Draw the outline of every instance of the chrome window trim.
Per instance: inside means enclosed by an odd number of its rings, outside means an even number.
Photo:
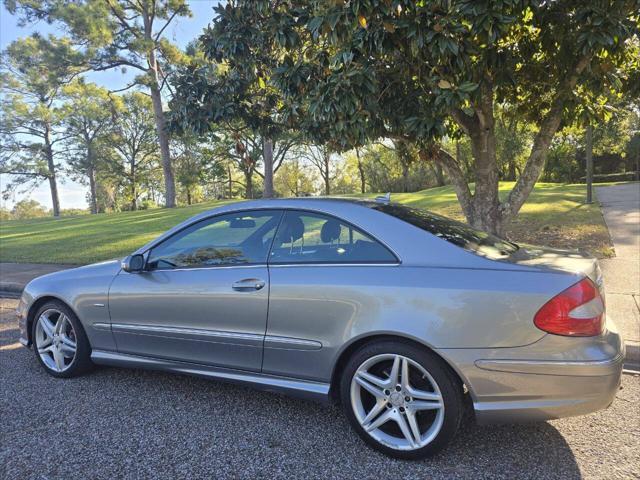
[[[215,265],[211,266],[189,267],[174,268],[146,270],[142,272],[134,272],[134,274],[146,274],[158,272],[167,272],[184,271],[205,270],[220,269],[239,268],[243,269],[244,268],[266,267],[269,265],[266,263],[253,263],[249,264],[241,264],[237,265],[231,264]]]
[[[350,262],[352,263],[329,262],[320,262],[304,263],[301,262],[297,263],[275,263],[269,264],[269,268],[290,267],[364,267],[398,267],[402,264],[400,262],[394,263],[358,263]]]

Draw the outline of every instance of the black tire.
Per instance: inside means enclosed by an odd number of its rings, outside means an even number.
[[[91,370],[94,365],[90,359],[91,351],[91,347],[83,327],[77,316],[64,302],[53,300],[42,305],[35,314],[31,327],[31,336],[34,354],[40,364],[48,374],[58,378],[69,378],[81,375]],[[36,344],[36,329],[39,317],[48,310],[56,310],[63,313],[69,320],[73,328],[75,334],[76,344],[76,353],[73,359],[63,371],[57,371],[53,370],[46,365],[38,352]]]
[[[417,460],[431,456],[440,451],[453,439],[457,432],[464,414],[463,392],[461,383],[455,374],[445,362],[432,352],[411,342],[398,339],[378,341],[367,344],[356,351],[351,357],[344,368],[340,384],[340,397],[345,413],[354,429],[365,442],[376,450],[394,458]],[[390,447],[381,443],[364,430],[357,418],[351,403],[351,383],[354,375],[359,367],[367,360],[375,356],[383,354],[390,354],[401,355],[414,361],[424,368],[436,382],[440,391],[444,405],[444,420],[438,433],[432,441],[423,447],[412,450],[401,450]]]

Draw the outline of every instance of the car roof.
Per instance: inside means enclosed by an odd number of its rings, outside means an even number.
[[[343,203],[347,205],[358,205],[371,208],[380,203],[371,199],[354,198],[333,196],[321,197],[309,197],[295,197],[277,198],[261,199],[243,200],[224,205],[231,210],[243,210],[253,208],[281,208],[286,207],[293,208],[298,207],[303,208],[310,205],[317,206],[324,204],[329,204],[333,206],[337,204]],[[216,208],[206,211],[201,214],[203,216],[209,215],[220,211],[220,206]]]

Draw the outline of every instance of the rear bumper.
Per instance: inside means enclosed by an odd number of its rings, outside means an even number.
[[[599,337],[570,338],[548,335],[536,343],[521,348],[444,350],[440,353],[457,369],[471,393],[477,421],[481,423],[540,421],[590,413],[607,407],[612,403],[619,388],[625,353],[623,341],[612,322],[608,320],[606,333]]]

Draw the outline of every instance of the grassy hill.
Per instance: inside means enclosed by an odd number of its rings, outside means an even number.
[[[201,212],[223,204],[229,201],[217,201],[173,209],[160,209],[132,212],[1,222],[0,227],[0,262],[27,262],[84,264],[124,256],[181,221]],[[519,215],[507,229],[508,237],[513,240],[569,248],[584,248],[601,257],[610,255],[611,249],[609,236],[598,205],[583,205],[585,185],[542,184],[538,184]],[[392,194],[392,201],[430,210],[454,218],[463,219],[455,194],[450,186],[446,186],[413,193]],[[512,189],[513,183],[505,182],[500,185],[502,195]]]

